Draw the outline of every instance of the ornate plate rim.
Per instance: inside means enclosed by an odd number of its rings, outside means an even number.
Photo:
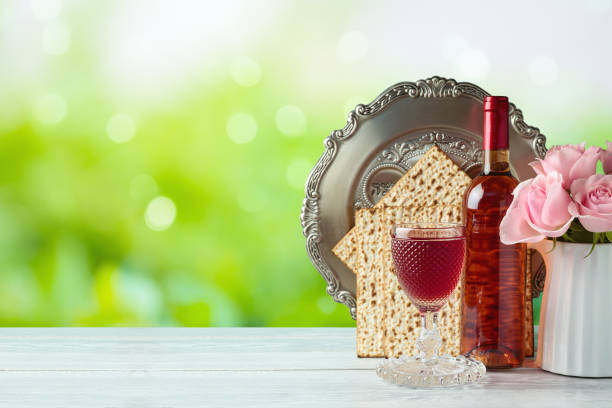
[[[399,82],[389,87],[368,104],[358,104],[347,116],[347,122],[343,129],[333,130],[329,136],[324,139],[325,150],[315,165],[307,179],[305,189],[305,196],[301,210],[300,218],[303,234],[306,239],[306,250],[312,263],[325,280],[327,284],[326,291],[336,302],[344,304],[348,307],[352,318],[356,320],[356,298],[349,290],[341,290],[340,280],[322,257],[319,245],[321,238],[319,223],[320,217],[319,196],[319,188],[323,175],[336,156],[339,145],[351,137],[357,129],[360,120],[366,120],[376,115],[392,103],[401,98],[454,98],[464,95],[478,101],[482,101],[489,94],[477,85],[467,82],[458,82],[453,79],[436,76],[425,79],[421,79],[414,82]],[[513,127],[523,138],[532,139],[532,148],[538,157],[543,158],[546,153],[546,138],[538,129],[525,123],[522,112],[514,104],[510,103],[509,119]]]

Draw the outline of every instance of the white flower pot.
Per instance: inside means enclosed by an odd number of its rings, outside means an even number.
[[[541,309],[538,341],[537,364],[544,370],[565,375],[585,377],[612,377],[612,244],[599,244],[589,257],[585,258],[592,244],[579,244],[559,242],[551,253],[552,241],[546,240],[531,246],[542,254],[546,267],[546,277]]]

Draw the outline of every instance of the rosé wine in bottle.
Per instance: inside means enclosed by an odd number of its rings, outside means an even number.
[[[466,246],[466,266],[462,288],[461,353],[477,358],[490,368],[507,368],[519,366],[524,361],[524,346],[525,244],[503,245],[499,237],[500,223],[512,201],[512,192],[519,182],[511,175],[509,163],[508,116],[509,105],[507,97],[491,96],[484,99],[483,154],[484,158],[482,174],[473,180],[465,195]]]

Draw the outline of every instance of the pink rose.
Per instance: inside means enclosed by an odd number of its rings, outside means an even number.
[[[606,141],[607,146],[607,150],[602,150],[602,158],[601,158],[603,166],[604,172],[607,174],[612,174],[612,142],[608,141]]]
[[[563,187],[568,190],[574,180],[587,177],[595,173],[598,160],[602,157],[602,149],[596,146],[592,146],[585,150],[585,142],[575,145],[554,146],[549,149],[544,159],[540,159],[530,164],[538,175],[545,175],[551,172],[557,172],[561,174],[563,178]]]
[[[511,205],[503,219],[500,226],[500,236],[501,242],[508,245],[520,242],[537,242],[547,237],[560,237],[566,232],[575,217],[568,211],[572,200],[568,192],[564,189],[562,174],[555,172],[550,172],[545,175],[541,174],[532,179],[520,183],[513,192],[514,197]]]
[[[603,232],[612,231],[612,175],[594,174],[587,178],[579,179],[574,181],[571,186],[571,192],[575,202],[570,207],[570,211],[573,215],[578,217],[580,222],[585,229],[592,232]]]

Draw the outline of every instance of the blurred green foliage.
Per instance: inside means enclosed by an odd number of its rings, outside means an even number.
[[[2,78],[3,90],[0,105],[0,326],[151,326],[354,326],[345,305],[335,304],[325,291],[325,282],[307,259],[299,218],[306,175],[323,151],[322,141],[332,129],[343,127],[347,103],[369,103],[386,85],[408,77],[360,81],[350,67],[341,68],[348,73],[327,78],[313,49],[314,72],[300,83],[303,68],[293,64],[294,50],[274,56],[264,51],[256,58],[263,74],[254,85],[244,86],[227,74],[232,59],[220,53],[213,57],[226,74],[214,76],[209,71],[196,72],[176,94],[161,97],[163,102],[135,103],[119,100],[100,77],[99,52],[94,41],[97,17],[105,8],[100,2],[93,11],[81,4],[71,13],[72,31],[69,53],[45,57],[43,70],[18,83]],[[228,135],[228,121],[237,113],[247,113],[256,123],[255,139],[247,143],[235,143]],[[276,121],[280,107],[298,105],[306,120],[303,127],[284,135]],[[584,133],[588,142],[603,145],[609,122],[585,119]],[[110,124],[117,114],[124,114],[133,121],[133,136],[125,126],[115,136]],[[176,212],[163,206],[161,215],[147,210],[158,197],[167,197]],[[549,135],[549,143],[577,141],[574,135]],[[62,48],[61,32],[49,49],[55,53]],[[146,214],[165,225],[147,224]],[[248,126],[242,123],[237,131],[249,133]],[[306,34],[293,34],[297,44]],[[350,20],[341,7],[336,14]],[[337,23],[329,14],[329,29]],[[288,21],[279,30],[290,30]]]
[[[297,156],[311,166],[322,149],[321,139],[329,129],[311,128],[306,136],[292,139],[280,136],[274,121],[274,111],[266,105],[267,95],[258,88],[245,94],[225,83],[215,91],[204,89],[172,112],[154,111],[140,114],[134,140],[116,145],[107,137],[106,122],[114,112],[99,102],[100,95],[86,95],[86,90],[67,100],[69,113],[61,123],[41,126],[34,117],[24,117],[13,128],[0,134],[0,157],[4,170],[0,175],[0,325],[183,325],[188,326],[353,325],[347,312],[326,295],[324,282],[308,261],[298,219],[307,167],[299,173],[300,188],[291,187],[286,178],[287,168]],[[236,99],[248,106],[258,125],[257,136],[250,144],[240,145],[231,142],[226,135],[226,120],[236,109]],[[159,195],[171,198],[176,207],[176,219],[166,231],[155,231],[147,227],[144,216],[148,202]]]

